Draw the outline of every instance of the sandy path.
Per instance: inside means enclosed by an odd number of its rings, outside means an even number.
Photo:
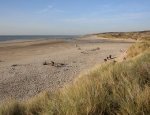
[[[105,58],[110,54],[114,56],[120,55],[120,49],[126,50],[132,43],[128,41],[100,40],[95,39],[91,40],[86,39],[82,40],[79,40],[73,41],[64,41],[60,40],[54,41],[47,40],[37,41],[10,43],[0,43],[0,101],[4,101],[5,99],[12,98],[21,100],[29,98],[39,93],[44,90],[52,91],[64,86],[65,83],[69,83],[82,72],[87,70],[94,66],[94,65],[102,63],[104,58]],[[49,64],[52,60],[53,62],[66,64],[61,67],[56,67],[49,65],[42,65],[46,60]],[[15,64],[17,66],[11,66]]]

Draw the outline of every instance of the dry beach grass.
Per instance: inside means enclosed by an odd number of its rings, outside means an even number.
[[[76,78],[72,84],[68,84],[63,88],[58,91],[50,93],[45,92],[40,94],[35,97],[28,100],[24,102],[9,102],[1,107],[0,111],[2,115],[48,115],[48,114],[53,115],[99,115],[97,114],[106,115],[114,115],[118,114],[123,115],[129,114],[130,115],[142,115],[140,114],[147,115],[150,113],[150,77],[149,79],[150,73],[149,74],[150,66],[150,46],[149,42],[140,42],[130,47],[127,53],[127,59],[121,62],[107,62],[103,64],[97,66],[84,74],[80,75],[80,77]]]
[[[115,62],[117,63],[110,62],[101,65],[97,67],[91,71],[77,78],[73,84],[66,87],[57,92],[52,94],[44,93],[34,98],[22,103],[13,102],[6,105],[1,108],[1,114],[6,115],[15,115],[16,113],[19,115],[29,114],[34,115],[56,114],[65,115],[81,115],[88,114],[92,115],[103,114],[127,114],[131,115],[136,114],[141,114],[148,115],[150,112],[149,104],[150,106],[150,81],[149,77],[150,75],[149,71],[150,67],[149,62],[150,62],[149,57],[150,55],[148,47],[143,53],[139,52],[136,57],[134,57],[122,62]]]
[[[140,40],[149,41],[150,39],[150,31],[139,31],[135,32],[111,32],[105,33],[93,34],[99,37],[109,38],[113,39],[111,38],[117,39],[121,39],[119,38],[124,39],[129,39]]]

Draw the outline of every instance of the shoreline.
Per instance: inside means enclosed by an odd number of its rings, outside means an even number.
[[[72,40],[77,38],[81,38],[80,37],[79,35],[17,35],[3,36],[0,35],[0,44],[1,43],[7,43],[20,42],[33,41],[37,41],[40,40],[38,41],[49,40]],[[3,38],[1,38],[2,37],[11,37],[9,38],[10,39],[6,38],[6,40]],[[21,38],[18,38],[19,37]]]

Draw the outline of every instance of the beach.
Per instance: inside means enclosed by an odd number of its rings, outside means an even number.
[[[69,40],[34,40],[6,42],[0,42],[0,101],[2,102],[9,99],[24,100],[28,99],[44,91],[55,91],[63,87],[67,84],[72,83],[80,74],[84,73],[93,67],[98,64],[105,63],[104,59],[110,55],[115,58],[120,56],[124,52],[133,44],[133,41],[127,40],[116,40],[102,39],[91,36],[90,37],[86,36],[86,37],[68,41]]]

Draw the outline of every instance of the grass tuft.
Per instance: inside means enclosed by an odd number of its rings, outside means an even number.
[[[10,102],[9,102],[5,104],[5,105],[1,107],[0,111],[0,115],[25,115],[25,110],[26,112],[25,107],[22,103],[21,103],[14,101]]]
[[[150,48],[150,42],[138,42],[140,43],[136,43],[129,48],[127,52],[128,56],[127,54],[127,57],[134,57],[143,52],[146,50],[149,50]]]

